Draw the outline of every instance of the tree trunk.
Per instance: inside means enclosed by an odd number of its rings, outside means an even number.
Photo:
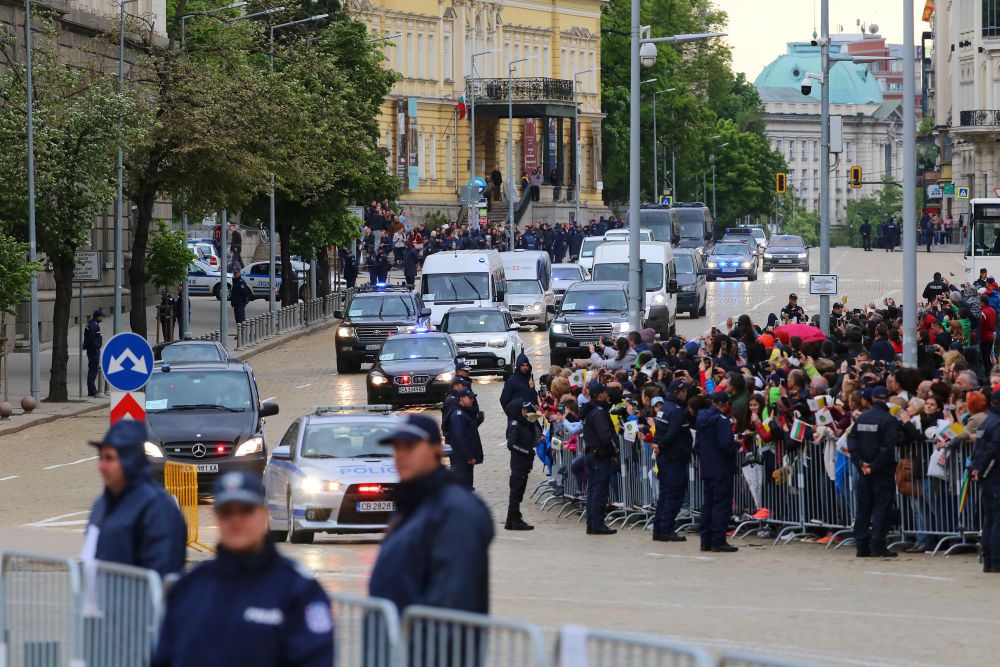
[[[50,371],[49,394],[45,400],[49,402],[64,402],[68,400],[67,374],[68,356],[68,330],[71,313],[73,292],[73,278],[75,266],[75,256],[71,255],[67,258],[51,257],[55,282],[55,298],[53,310],[53,330],[52,355]]]
[[[324,248],[317,253],[317,294],[313,297],[324,297],[330,293],[330,277],[331,273],[330,262],[330,257],[328,249]]]
[[[132,233],[131,260],[128,273],[128,279],[131,299],[129,320],[131,331],[145,338],[147,334],[146,307],[147,309],[146,291],[145,258],[149,237],[149,229],[152,222],[155,194],[149,193],[142,196],[137,203],[137,214],[132,227]]]
[[[280,298],[282,307],[292,305],[297,302],[297,277],[292,270],[290,248],[289,246],[288,229],[282,226],[276,230],[280,240],[281,254],[280,252],[281,264],[281,283]]]

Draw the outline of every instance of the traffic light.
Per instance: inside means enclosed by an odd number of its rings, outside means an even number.
[[[775,193],[782,194],[786,193],[786,173],[780,172],[776,174]]]
[[[851,188],[857,189],[861,188],[863,183],[862,172],[862,168],[859,166],[852,166],[850,170],[850,184]]]

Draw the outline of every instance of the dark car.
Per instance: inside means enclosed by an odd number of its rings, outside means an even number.
[[[228,361],[231,357],[227,349],[219,342],[206,340],[184,340],[157,344],[153,347],[154,360],[169,364],[221,361]]]
[[[755,281],[757,277],[757,259],[750,245],[744,241],[723,241],[716,244],[711,255],[706,260],[706,276],[708,281],[714,281],[719,278],[745,277],[750,281]]]
[[[679,221],[680,239],[674,246],[678,248],[689,248],[696,249],[705,258],[711,253],[714,247],[714,223],[709,208],[702,202],[682,202],[674,204],[674,210]]]
[[[736,228],[727,228],[726,232],[721,242],[734,241],[742,241],[748,243],[755,255],[759,256],[763,252],[759,244],[753,229],[748,227],[738,227]]]
[[[564,366],[568,359],[589,357],[588,345],[597,344],[601,339],[623,337],[630,331],[627,283],[619,281],[588,281],[575,283],[568,288],[549,331],[550,360],[553,365]]]
[[[707,284],[704,263],[700,255],[696,250],[680,248],[674,251],[674,258],[676,269],[676,279],[678,284],[677,303],[677,313],[686,312],[695,319],[706,314],[707,310]]]
[[[793,235],[772,235],[763,256],[763,271],[768,272],[774,269],[794,269],[798,271],[809,271],[809,257],[808,248],[801,237]]]
[[[653,240],[675,244],[679,243],[680,235],[679,219],[674,208],[657,204],[648,203],[640,205],[640,229],[652,231]],[[629,229],[631,210],[625,214],[624,228]]]
[[[278,414],[277,403],[261,403],[251,367],[244,362],[230,361],[173,366],[166,364],[156,366],[146,386],[146,417],[151,437],[144,449],[156,476],[162,478],[165,462],[172,461],[197,465],[199,493],[210,492],[217,477],[231,471],[245,471],[262,476],[267,457],[263,418]]]
[[[348,301],[344,312],[334,314],[343,319],[337,330],[335,339],[337,367],[339,373],[357,372],[363,363],[374,362],[387,337],[401,333],[411,333],[419,329],[429,329],[430,309],[424,307],[420,295],[403,287],[363,287],[355,291]]]
[[[367,396],[369,404],[429,404],[442,402],[449,391],[456,371],[459,354],[457,346],[448,334],[439,332],[392,335],[385,341],[374,364],[367,377]]]

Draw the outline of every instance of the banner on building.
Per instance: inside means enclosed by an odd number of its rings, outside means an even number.
[[[419,152],[418,147],[417,106],[418,108],[417,98],[411,97],[407,99],[408,142],[407,140],[408,152],[408,190],[416,190],[419,188]]]
[[[925,22],[930,22],[934,12],[935,8],[935,4],[934,0],[926,0],[925,5],[923,10],[922,19]]]
[[[403,189],[407,189],[408,182],[407,173],[408,158],[407,149],[407,103],[400,99],[397,103],[396,144],[396,176],[399,180]]]
[[[523,121],[523,169],[525,174],[530,174],[538,165],[537,119],[528,118]]]
[[[546,145],[547,154],[545,163],[548,167],[550,172],[556,168],[557,152],[558,139],[557,134],[558,123],[556,118],[548,118],[547,147]],[[548,174],[543,174],[544,179],[548,182]]]

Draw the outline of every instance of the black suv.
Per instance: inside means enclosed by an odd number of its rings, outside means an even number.
[[[424,307],[420,295],[403,287],[361,287],[351,295],[344,312],[336,312],[335,316],[343,319],[336,332],[336,356],[338,373],[359,372],[362,363],[369,362],[373,363],[387,337],[400,333],[411,333],[419,329],[429,328],[431,310]]]
[[[588,346],[603,339],[624,336],[629,332],[628,287],[625,281],[588,281],[575,283],[568,288],[549,330],[550,359],[552,364],[562,366],[570,359],[589,357]]]
[[[714,223],[709,209],[703,202],[680,202],[675,204],[674,210],[679,222],[680,232],[680,240],[675,247],[695,249],[704,258],[711,254],[714,246]]]
[[[165,461],[173,461],[197,465],[199,493],[210,493],[217,476],[236,470],[262,475],[268,457],[262,418],[278,414],[278,404],[261,403],[252,369],[248,363],[230,361],[226,362],[192,363],[173,366],[166,364],[156,366],[145,388],[146,400],[145,407],[150,439],[145,445],[145,451],[156,477],[162,478]]]
[[[429,404],[442,402],[450,390],[459,359],[459,350],[448,333],[436,332],[395,335],[386,340],[367,378],[367,394],[368,404]]]

